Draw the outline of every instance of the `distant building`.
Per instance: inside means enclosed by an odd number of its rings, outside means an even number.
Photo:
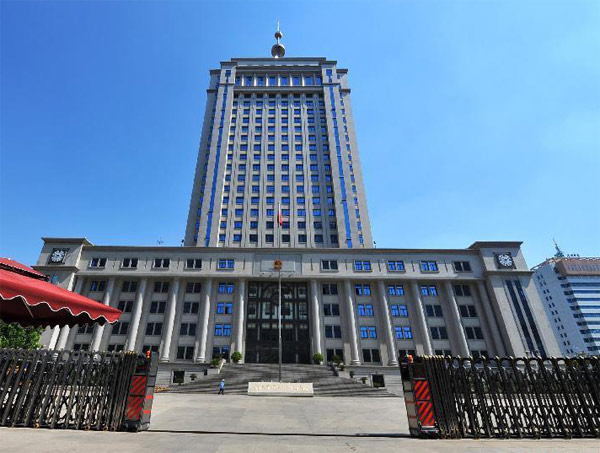
[[[557,247],[557,255],[534,267],[534,282],[540,294],[547,316],[563,355],[571,356],[584,353],[592,355],[600,355],[600,257],[591,257],[565,256]]]

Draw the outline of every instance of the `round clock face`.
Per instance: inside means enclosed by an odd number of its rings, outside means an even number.
[[[509,267],[513,265],[513,260],[511,256],[507,254],[502,254],[498,255],[498,261],[501,265],[505,267]]]
[[[61,262],[64,260],[66,253],[64,250],[57,250],[53,251],[50,257],[50,259],[51,261],[56,263]]]

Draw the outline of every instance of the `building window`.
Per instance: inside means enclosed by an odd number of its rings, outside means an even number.
[[[202,267],[202,259],[187,259],[186,262],[186,268],[189,269],[201,269]]]
[[[420,265],[421,272],[437,272],[439,271],[438,266],[436,261],[422,261],[421,260]]]
[[[218,270],[233,270],[234,268],[234,264],[235,260],[233,259],[219,259],[218,262]]]
[[[166,302],[164,301],[153,301],[152,303],[151,301],[150,312],[151,314],[164,313],[165,311],[166,306]]]
[[[192,346],[178,346],[177,353],[177,359],[180,360],[192,360],[193,358],[194,347]]]
[[[223,294],[233,294],[235,290],[235,284],[233,283],[219,283],[218,286],[218,293]]]
[[[325,304],[323,305],[324,315],[327,316],[338,316],[340,315],[339,306],[338,304]]]
[[[380,362],[380,354],[378,349],[364,349],[362,350],[363,354],[363,362],[370,362],[368,363],[376,362]]]
[[[359,316],[366,316],[370,317],[374,316],[373,311],[373,305],[371,304],[357,304],[357,309]]]
[[[200,293],[201,291],[201,286],[202,288],[201,282],[190,282],[186,283],[186,293]]]
[[[356,295],[364,296],[371,295],[371,291],[370,284],[359,284],[355,285],[355,291]]]
[[[80,334],[92,334],[94,330],[94,326],[85,324],[86,325],[79,325],[77,333]]]
[[[132,311],[133,305],[133,301],[129,301],[131,300],[127,301],[120,301],[118,302],[118,306],[117,308],[124,313],[131,313]]]
[[[367,272],[371,271],[371,262],[368,260],[364,261],[356,260],[354,262],[354,271],[359,272]]]
[[[181,323],[180,328],[180,336],[195,336],[196,334],[196,323]]]
[[[480,327],[465,327],[465,332],[468,339],[472,340],[476,339],[479,340],[483,340],[483,335],[482,331]]]
[[[322,291],[323,295],[337,295],[338,293],[338,289],[337,284],[323,284],[322,287]]]
[[[453,285],[454,292],[455,296],[468,297],[472,296],[471,295],[471,291],[469,286],[467,285]]]
[[[471,272],[471,267],[469,262],[467,261],[455,261],[454,263],[454,267],[456,272]]]
[[[420,287],[422,296],[437,296],[438,294],[436,286],[434,285],[426,286],[424,285]]]
[[[183,309],[183,314],[197,314],[199,310],[199,303],[197,302],[184,302]]]
[[[412,331],[410,326],[396,326],[395,329],[395,338],[398,339],[412,339]]]
[[[341,349],[332,348],[326,350],[327,360],[329,362],[333,362],[335,356],[339,357],[340,358],[342,363],[343,363],[343,350]]]
[[[124,344],[109,344],[107,348],[107,352],[120,352],[124,350]]]
[[[126,335],[128,330],[129,324],[129,322],[124,322],[118,321],[113,327],[112,331],[112,335]]]
[[[169,290],[169,282],[155,282],[154,287],[154,292],[157,293],[167,293]]]
[[[391,316],[394,317],[408,317],[408,312],[407,307],[406,305],[402,305],[392,304],[390,307]]]
[[[437,340],[448,339],[448,336],[447,331],[445,327],[430,327],[431,335],[432,339]]]
[[[328,338],[342,338],[341,330],[341,326],[337,325],[325,325],[325,337]]]
[[[214,332],[214,336],[231,336],[231,324],[215,324]]]
[[[369,338],[373,339],[377,338],[376,326],[360,326],[360,330],[361,338],[365,339]]]
[[[75,351],[79,351],[80,350],[85,351],[89,350],[89,342],[88,344],[80,343],[75,343],[73,347],[74,352]]]
[[[153,267],[157,269],[165,269],[169,268],[170,264],[170,259],[168,258],[158,258],[154,260],[154,265]]]
[[[123,258],[121,266],[123,268],[137,268],[138,262],[138,258]]]
[[[92,258],[89,263],[89,267],[92,268],[105,268],[107,259],[105,258]]]
[[[396,261],[388,260],[387,265],[388,271],[393,272],[404,272],[405,270],[404,262],[402,261]]]
[[[388,294],[392,296],[402,296],[405,294],[403,285],[388,285]]]
[[[92,281],[90,285],[90,291],[93,292],[102,292],[105,290],[106,286],[106,281],[104,280],[100,280],[102,281]]]
[[[477,313],[476,309],[474,305],[459,305],[459,310],[462,317],[469,318],[475,318],[477,317]]]
[[[136,292],[138,287],[138,282],[136,281],[124,281],[122,287],[122,292]]]
[[[218,304],[217,302],[216,313],[219,314],[232,314],[232,303],[228,302],[219,302]]]
[[[333,271],[337,271],[338,269],[338,264],[337,260],[321,260],[321,266],[322,270]]]
[[[157,336],[162,334],[162,322],[148,322],[146,326],[146,335],[149,336]]]
[[[440,305],[436,305],[426,304],[425,307],[426,311],[426,315],[429,317],[443,317],[442,311],[442,307]]]

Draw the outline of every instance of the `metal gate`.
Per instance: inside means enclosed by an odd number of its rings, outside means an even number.
[[[60,351],[44,350],[0,349],[0,426],[13,426],[106,430],[116,430],[123,429],[124,411],[136,365],[147,358],[143,355],[135,353],[103,353],[83,351]]]
[[[407,393],[406,403],[413,435],[432,435],[444,438],[476,437],[503,438],[600,437],[600,357],[572,358],[494,358],[416,357],[413,363],[402,364],[402,373]],[[430,417],[423,411],[432,409]],[[425,385],[428,392],[422,391]]]

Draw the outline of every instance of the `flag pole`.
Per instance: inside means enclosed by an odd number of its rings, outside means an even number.
[[[282,295],[281,272],[282,265],[281,258],[281,231],[282,221],[281,204],[279,201],[278,210],[278,217],[277,221],[278,225],[279,247],[279,251],[278,290],[279,305],[278,318],[278,329],[279,339],[278,337],[279,344],[278,351],[279,359],[278,361],[279,365],[278,369],[279,373],[279,382],[282,382],[282,308]]]

